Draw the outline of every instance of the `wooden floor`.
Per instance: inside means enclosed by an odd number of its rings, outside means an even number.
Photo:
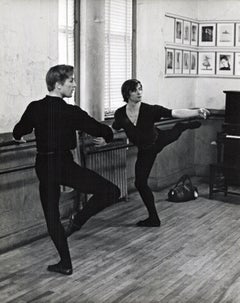
[[[157,206],[162,222],[161,228],[147,228],[135,227],[135,222],[145,217],[145,210],[137,193],[131,194],[128,202],[122,202],[113,206],[90,220],[81,230],[69,239],[74,271],[72,277],[46,272],[47,265],[57,262],[58,258],[52,243],[49,238],[42,239],[25,246],[0,255],[0,303],[10,302],[23,303],[27,302],[46,303],[60,302],[87,303],[231,303],[240,303],[240,197],[234,196],[224,198],[222,193],[215,194],[213,201],[208,199],[208,186],[202,183],[199,187],[200,196],[197,200],[185,203],[177,204],[166,201],[167,189],[156,194]]]

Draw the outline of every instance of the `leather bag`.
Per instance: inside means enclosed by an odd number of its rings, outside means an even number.
[[[193,186],[192,182],[189,176],[187,175],[183,175],[177,182],[175,186],[169,190],[168,195],[168,200],[172,202],[184,202],[196,199],[198,196],[198,190],[196,186]]]

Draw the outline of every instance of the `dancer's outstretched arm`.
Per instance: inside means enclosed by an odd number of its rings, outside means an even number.
[[[172,117],[177,118],[192,118],[197,117],[205,119],[210,115],[210,113],[207,109],[203,108],[198,108],[200,109],[173,109],[172,112]]]

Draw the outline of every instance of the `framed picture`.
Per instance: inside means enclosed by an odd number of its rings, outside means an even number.
[[[172,49],[166,49],[166,73],[169,74],[173,74],[174,70],[174,50]]]
[[[198,24],[196,23],[191,23],[191,45],[197,45],[198,39]]]
[[[234,67],[235,73],[233,74],[238,75],[240,75],[240,53],[238,52],[239,53],[235,53],[235,58],[234,63],[235,61]]]
[[[217,74],[228,75],[233,75],[233,53],[219,52],[217,54]]]
[[[240,46],[240,23],[236,23],[236,31],[235,42],[235,46]]]
[[[202,46],[215,46],[216,28],[216,24],[200,24],[199,27],[199,45]]]
[[[190,74],[197,74],[197,52],[191,52],[190,55]]]
[[[183,51],[183,74],[189,74],[190,72],[190,51]]]
[[[199,74],[215,74],[215,52],[199,52],[198,64],[198,68]]]
[[[188,44],[189,46],[190,42],[190,22],[188,21],[184,21],[183,32],[183,44]]]
[[[234,44],[234,24],[232,23],[218,23],[217,26],[217,46],[233,46]]]
[[[182,51],[180,50],[175,50],[175,74],[181,74],[182,72]]]
[[[177,19],[175,19],[175,43],[182,43],[183,39],[183,20]]]

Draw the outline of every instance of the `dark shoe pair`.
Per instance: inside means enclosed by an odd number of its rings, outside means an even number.
[[[70,219],[69,224],[66,229],[65,232],[65,236],[68,237],[70,236],[75,232],[79,230],[80,230],[81,226],[76,225],[74,222],[74,220],[75,216],[73,214]]]
[[[160,227],[161,223],[160,219],[158,218],[147,218],[147,219],[140,221],[136,224],[137,226],[142,227]]]
[[[195,129],[200,127],[201,126],[201,122],[197,121],[191,121],[189,122],[185,122],[187,123],[181,122],[177,123],[178,128],[182,131],[189,129]]]
[[[62,265],[61,261],[58,263],[53,265],[49,265],[47,268],[48,271],[53,272],[60,273],[66,275],[71,275],[73,271],[72,268],[73,267],[66,267]]]
[[[185,125],[187,125],[188,129],[195,129],[200,127],[201,126],[201,122],[197,121],[191,121],[193,122],[189,122]]]

